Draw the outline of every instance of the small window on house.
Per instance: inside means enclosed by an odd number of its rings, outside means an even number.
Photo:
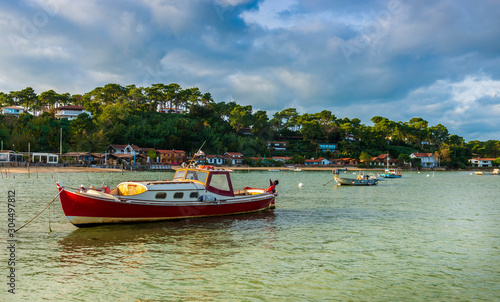
[[[158,199],[165,199],[167,195],[165,192],[159,192],[158,194],[157,192],[155,198]]]
[[[183,192],[176,192],[173,197],[175,198],[173,199],[182,199],[184,194]]]
[[[190,198],[198,198],[198,194],[199,196],[198,192],[191,192],[190,194]]]

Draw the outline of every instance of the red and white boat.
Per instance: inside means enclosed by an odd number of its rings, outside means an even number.
[[[275,187],[279,181],[270,182],[270,187],[265,189],[251,188],[247,187],[234,192],[230,176],[230,170],[218,169],[211,166],[181,168],[176,171],[172,180],[164,181],[129,181],[121,183],[114,189],[104,188],[99,189],[83,187],[70,191],[58,183],[59,195],[64,213],[71,223],[79,227],[115,223],[128,223],[180,219],[248,213],[274,208],[277,194]]]

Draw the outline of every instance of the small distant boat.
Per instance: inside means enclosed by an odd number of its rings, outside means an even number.
[[[387,178],[401,178],[402,176],[402,172],[397,169],[386,169],[384,174],[380,174],[380,177]]]
[[[372,173],[369,173],[368,175],[370,179],[374,179],[380,181],[386,180],[384,179],[386,178],[379,176],[381,175],[376,175]]]
[[[290,171],[297,172],[301,171],[303,170],[297,167],[293,168],[290,168]]]
[[[338,185],[342,185],[363,186],[376,185],[378,184],[378,180],[373,178],[368,175],[359,174],[357,177],[353,179],[353,178],[340,177],[336,174],[334,174],[334,178]]]
[[[475,175],[484,175],[484,173],[482,172],[475,172]]]
[[[391,168],[389,168],[389,154],[387,154],[387,167],[384,174],[379,174],[380,177],[387,178],[401,178],[402,176],[402,172],[397,169]]]
[[[494,175],[500,175],[500,169],[494,169],[492,173]]]
[[[280,172],[280,169],[268,169],[269,172]]]

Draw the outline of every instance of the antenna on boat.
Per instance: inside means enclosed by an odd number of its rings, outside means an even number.
[[[188,167],[191,167],[193,162],[197,156],[202,156],[200,155],[205,154],[201,150],[206,142],[206,139],[204,142],[198,150],[193,156],[188,165]]]

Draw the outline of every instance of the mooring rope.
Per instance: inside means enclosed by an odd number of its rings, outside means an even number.
[[[49,207],[56,199],[61,193],[64,190],[60,190],[59,192],[49,204],[40,212],[34,217],[19,228],[16,230],[14,231],[17,232],[31,222],[35,219]],[[50,226],[49,227],[50,229]]]

